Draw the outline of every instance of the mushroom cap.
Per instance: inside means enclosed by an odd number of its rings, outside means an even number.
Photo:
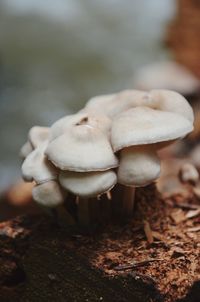
[[[114,118],[122,112],[134,107],[144,105],[141,103],[144,99],[144,95],[146,95],[146,93],[142,91],[136,90],[125,90],[116,94],[100,96],[92,98],[86,105],[84,110],[87,112],[87,111],[96,112],[100,112],[105,114],[111,118]]]
[[[194,115],[192,107],[190,105],[184,97],[178,93],[173,91],[167,90],[162,90],[154,89],[156,90],[152,90],[148,93],[145,95],[147,96],[143,97],[148,99],[148,106],[154,109],[157,109],[163,111],[167,111],[176,113],[181,115],[188,119],[192,124],[194,121]]]
[[[183,66],[175,62],[171,61],[167,61],[165,62],[158,62],[147,65],[138,70],[134,78],[134,86],[140,89],[149,90],[156,88],[163,89],[169,89],[174,90],[182,94],[187,95],[191,94],[197,91],[200,87],[200,83],[196,77],[187,69]]]
[[[60,119],[51,126],[50,131],[50,138],[49,140],[51,141],[55,139],[61,135],[64,134],[67,129],[74,126],[78,124],[87,124],[100,129],[101,130],[106,134],[110,134],[111,125],[111,121],[107,116],[100,114],[91,113],[83,112],[82,111],[76,114],[66,116]]]
[[[35,180],[37,184],[49,181],[57,178],[58,171],[57,170],[50,161],[49,162],[46,156],[45,157],[44,150],[45,152],[47,146],[47,142],[44,142],[41,144],[27,156],[22,165],[22,175],[25,181],[31,181]]]
[[[67,171],[61,171],[59,175],[59,181],[61,185],[62,186],[67,190],[78,196],[86,198],[91,197],[95,197],[104,193],[111,189],[115,185],[117,181],[117,177],[114,171],[110,170],[106,170],[108,171],[98,172],[87,172],[83,173]]]
[[[82,109],[87,111],[85,112],[91,112],[104,114],[107,106],[111,104],[112,104],[113,100],[116,95],[117,94],[110,94],[106,95],[99,95],[92,98],[88,100],[84,109]]]
[[[131,147],[123,149],[120,154],[120,164],[118,170],[118,182],[123,185],[128,186],[138,187],[145,186],[153,182],[159,177],[160,173],[160,160],[155,150],[147,146],[143,146],[141,147]]]
[[[20,152],[20,154],[19,154],[22,159],[25,159],[33,150],[33,148],[30,142],[28,141],[21,147]]]
[[[40,144],[47,140],[48,140],[49,136],[49,128],[47,127],[34,126],[29,130],[28,139],[31,144],[34,147],[32,148],[37,148]]]
[[[59,184],[55,181],[51,181],[41,184],[35,186],[32,191],[33,199],[39,204],[48,207],[53,208],[60,205],[60,204],[64,203],[65,199],[67,195],[67,192],[62,189]]]
[[[115,152],[123,148],[131,146],[139,145],[152,144],[169,141],[183,137],[191,131],[192,131],[193,127],[190,121],[182,116],[178,114],[171,112],[164,112],[159,110],[155,110],[147,107],[137,107],[127,111],[123,113],[114,120],[113,121],[111,133],[111,140],[113,148]]]
[[[66,129],[65,133],[54,140],[50,142],[45,152],[48,157],[53,163],[56,166],[63,170],[67,170],[79,172],[100,171],[107,170],[114,167],[118,166],[118,161],[116,157],[113,152],[112,148],[108,139],[103,132],[98,129],[86,124],[82,124]]]

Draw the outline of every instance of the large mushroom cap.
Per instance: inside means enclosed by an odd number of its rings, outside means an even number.
[[[49,136],[49,129],[50,128],[46,127],[35,126],[30,129],[28,136],[29,141],[33,147],[33,148],[37,148],[40,144],[47,140],[48,140]]]
[[[51,181],[35,186],[32,191],[33,197],[34,200],[41,205],[48,207],[53,207],[51,208],[58,206],[63,203],[67,195],[67,192],[62,189],[59,184],[55,181]]]
[[[114,154],[111,146],[107,138],[103,132],[98,129],[86,124],[81,124],[67,129],[65,133],[54,140],[49,144],[46,150],[46,153],[49,159],[58,167],[63,170],[67,170],[79,172],[100,171],[107,170],[114,167],[118,166],[118,161]]]
[[[59,180],[61,185],[66,189],[76,195],[84,198],[91,197],[95,197],[104,193],[111,189],[116,183],[117,181],[117,177],[114,171],[110,170],[106,171],[100,172],[89,172],[83,173],[67,171],[62,171],[59,176]]]
[[[57,174],[58,174],[57,170],[44,154],[45,150],[47,146],[47,142],[44,142],[41,144],[27,156],[22,165],[22,173],[24,180],[29,181],[33,181],[34,179],[37,183],[41,183],[57,178]]]
[[[190,121],[182,116],[178,114],[171,112],[164,112],[159,110],[155,110],[147,107],[137,107],[127,111],[123,113],[114,120],[112,125],[111,136],[111,140],[113,148],[115,152],[122,149],[122,148],[131,146],[138,145],[152,144],[160,142],[169,141],[183,137],[191,131],[192,131],[193,127]]]
[[[106,116],[98,113],[94,114],[86,112],[79,112],[79,113],[63,117],[53,124],[50,129],[50,141],[54,140],[55,139],[61,135],[64,134],[67,129],[79,124],[87,124],[91,126],[99,129],[106,134],[106,135],[110,133],[111,124],[111,120]]]

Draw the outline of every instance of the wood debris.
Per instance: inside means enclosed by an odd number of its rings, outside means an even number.
[[[200,205],[198,204],[191,204],[186,202],[182,203],[184,202],[178,202],[176,203],[175,201],[174,205],[177,207],[184,209],[191,209],[195,210],[196,209],[200,209]]]
[[[146,220],[143,221],[144,225],[144,230],[147,240],[149,244],[152,244],[154,240],[153,235],[149,222]]]
[[[200,199],[200,187],[194,187],[193,190],[194,195],[198,198]]]
[[[195,226],[197,227],[188,228],[187,231],[190,232],[199,232],[200,230],[200,226]]]
[[[114,267],[114,270],[119,271],[130,269],[134,269],[135,268],[147,265],[152,262],[159,261],[164,261],[161,259],[148,259],[143,261],[137,262],[136,262],[129,264],[121,265]]]
[[[170,216],[175,223],[178,224],[186,220],[185,214],[183,210],[181,209],[176,209],[178,210],[174,210],[171,214],[170,212]]]
[[[187,211],[189,212],[185,215],[186,219],[194,218],[195,217],[200,215],[200,209],[195,209],[197,210],[193,210]]]

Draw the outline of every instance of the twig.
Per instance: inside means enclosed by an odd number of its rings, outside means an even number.
[[[195,204],[183,203],[176,203],[175,201],[174,205],[177,207],[185,209],[194,209],[192,210],[200,209],[200,205]]]
[[[119,271],[130,269],[135,268],[142,266],[148,265],[151,262],[159,261],[163,261],[163,259],[159,259],[159,258],[157,259],[150,259],[138,262],[136,262],[129,264],[125,265],[121,265],[114,267],[114,270]]]

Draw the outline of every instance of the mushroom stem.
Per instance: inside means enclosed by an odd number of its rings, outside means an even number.
[[[90,218],[89,203],[89,199],[80,198],[78,204],[78,220],[80,225],[89,225],[90,223]]]
[[[127,187],[124,187],[123,197],[122,204],[122,208],[123,218],[130,218],[132,216],[134,207],[135,195],[135,189],[134,187],[130,187],[126,186]]]

